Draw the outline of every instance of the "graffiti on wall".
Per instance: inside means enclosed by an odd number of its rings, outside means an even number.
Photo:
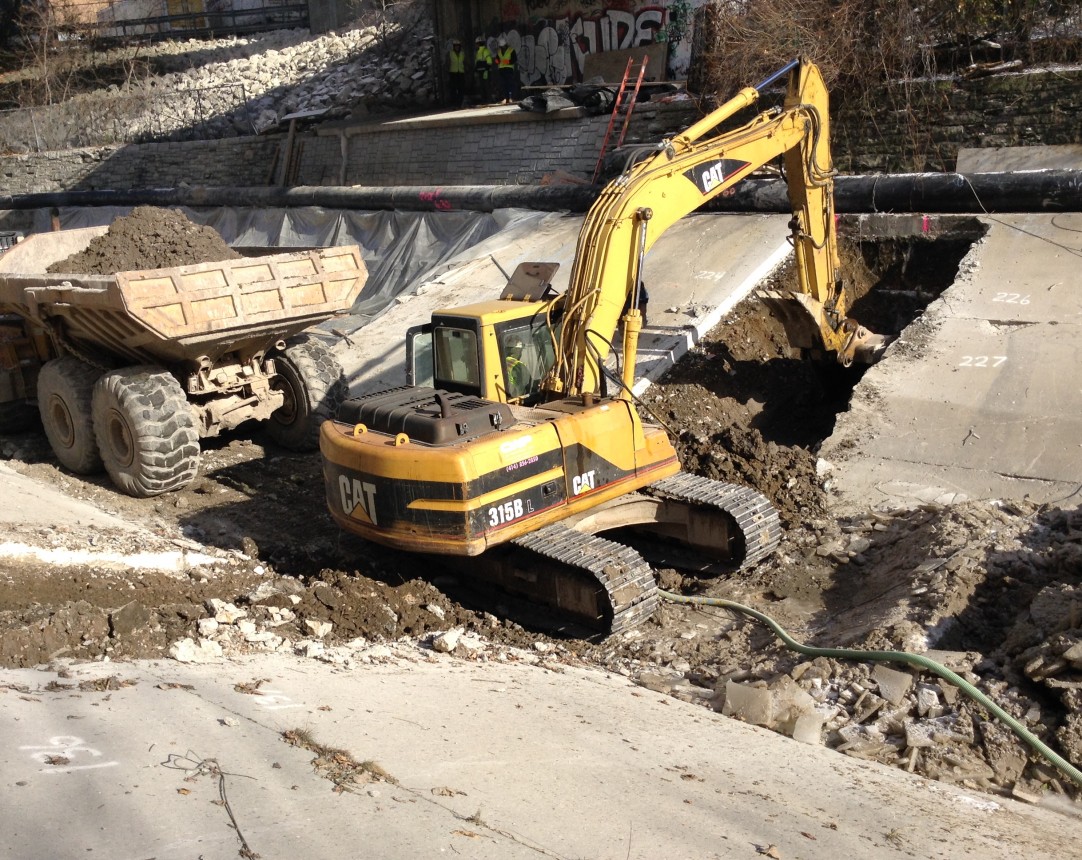
[[[690,57],[692,9],[708,0],[674,0],[641,5],[633,0],[611,0],[595,10],[567,13],[567,2],[557,4],[549,0],[506,0],[499,5],[501,22],[485,29],[491,50],[495,50],[496,39],[502,35],[516,51],[519,75],[523,85],[565,84],[582,81],[586,57],[592,53],[633,48],[660,42],[668,42],[668,72],[671,77],[686,78]]]

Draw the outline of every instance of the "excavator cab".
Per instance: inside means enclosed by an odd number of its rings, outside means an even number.
[[[541,381],[556,362],[557,341],[553,326],[559,319],[559,302],[554,301],[551,279],[559,263],[520,263],[498,300],[433,313],[432,322],[409,328],[406,338],[407,362],[407,384],[434,388],[501,402],[534,405],[542,399]]]
[[[527,316],[507,315],[508,306],[502,303],[485,303],[458,309],[454,315],[436,313],[432,322],[409,329],[407,333],[407,385],[422,386],[503,402],[533,405],[541,399],[540,382],[556,361],[556,345],[546,315],[531,307]]]

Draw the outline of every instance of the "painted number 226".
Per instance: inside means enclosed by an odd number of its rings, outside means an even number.
[[[1028,305],[1030,302],[1030,295],[1006,292],[997,292],[992,302],[998,302],[1023,305]]]

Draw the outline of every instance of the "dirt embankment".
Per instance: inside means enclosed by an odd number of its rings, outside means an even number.
[[[37,555],[0,555],[0,664],[31,665],[60,657],[90,659],[173,655],[181,659],[211,659],[232,649],[283,649],[325,659],[342,659],[363,644],[408,640],[429,648],[447,631],[462,630],[463,637],[438,641],[469,659],[487,659],[513,648],[547,653],[550,658],[605,666],[655,689],[815,742],[935,778],[1028,799],[1075,789],[978,706],[933,675],[900,665],[806,657],[782,647],[769,629],[722,609],[668,604],[636,630],[600,641],[569,637],[551,616],[451,574],[433,560],[372,547],[338,531],[327,517],[318,457],[277,450],[254,425],[219,440],[204,440],[203,475],[183,491],[145,501],[119,495],[104,478],[76,479],[59,469],[43,437],[32,433],[0,439],[0,452],[13,468],[146,527],[138,536],[54,524],[8,528],[5,543],[100,553],[97,561],[50,562]],[[780,510],[787,535],[774,556],[746,573],[708,577],[670,569],[658,572],[667,588],[735,601],[767,613],[803,643],[819,646],[932,652],[1068,758],[1082,763],[1082,513],[1019,503],[979,503],[901,511],[872,510],[844,520],[830,513],[830,473],[815,454],[860,372],[823,368],[790,353],[780,326],[751,301],[741,306],[645,397],[650,409],[675,431],[684,467],[706,476],[757,486]],[[190,555],[172,573],[101,559],[104,551],[139,551],[203,552],[214,558],[203,564]],[[870,286],[877,281],[857,248],[848,248],[846,267]],[[770,712],[748,707],[757,695]]]

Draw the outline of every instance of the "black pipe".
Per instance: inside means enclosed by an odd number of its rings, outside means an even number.
[[[891,174],[840,176],[835,179],[835,210],[839,213],[1006,213],[1082,211],[1082,170],[1050,169],[1018,172],[957,174],[951,173]],[[730,211],[791,212],[787,191],[782,179],[747,179],[734,187],[731,195],[717,198],[706,207],[710,211]]]
[[[377,187],[343,186],[255,187],[185,187],[112,190],[72,191],[0,196],[0,209],[23,209],[57,207],[145,205],[202,207],[241,206],[276,208],[319,206],[338,209],[418,211],[448,211],[457,210],[490,211],[506,208],[526,208],[543,211],[564,211],[585,212],[598,194],[599,188],[586,184],[555,186],[406,186]]]
[[[339,209],[421,211],[491,211],[503,208],[525,208],[542,211],[586,212],[600,191],[600,187],[587,185],[555,186],[437,186],[343,187],[338,186],[262,187],[197,187],[59,192],[0,196],[0,209],[25,209],[70,206],[140,205],[205,207],[240,206],[275,208],[318,206]],[[838,176],[835,181],[835,208],[838,213],[1004,213],[1082,211],[1082,170],[1057,169],[1033,171],[971,174],[937,173]],[[791,212],[783,180],[752,178],[737,184],[730,195],[716,198],[703,210],[718,212]]]

